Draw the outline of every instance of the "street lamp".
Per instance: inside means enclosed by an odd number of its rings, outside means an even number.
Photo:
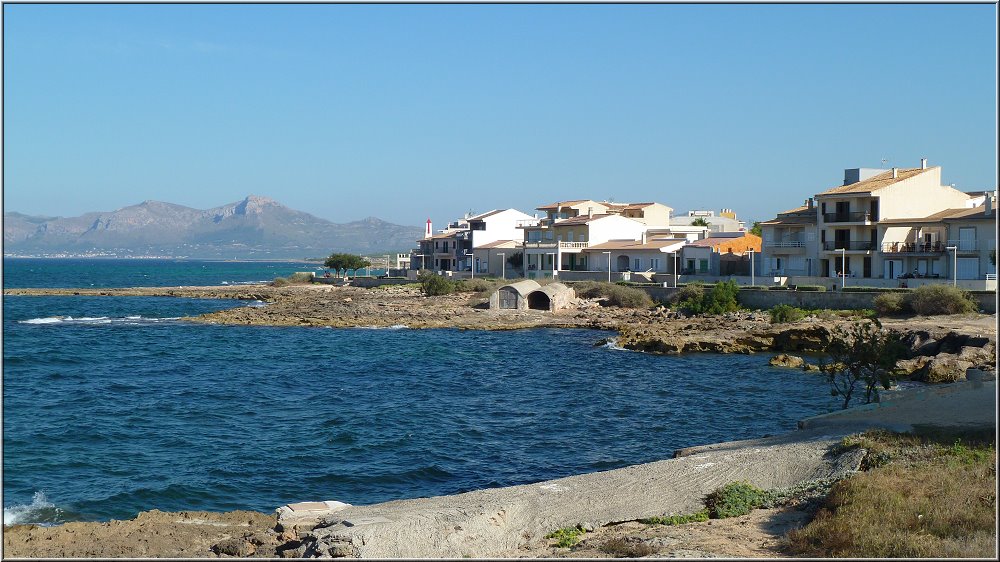
[[[842,254],[841,268],[842,286],[842,290],[845,286],[846,282],[846,248],[834,249],[834,251],[840,251]]]
[[[611,252],[610,251],[606,251],[601,253],[604,254],[608,255],[608,283],[612,282],[611,281]]]
[[[385,275],[387,279],[389,276],[390,256],[386,254],[386,260]]]
[[[957,286],[957,252],[958,246],[947,246],[946,249],[953,252],[953,286]]]
[[[677,255],[677,251],[669,252],[672,257],[673,273],[673,287],[677,289],[677,260],[676,262]]]
[[[754,267],[754,262],[753,258],[754,250],[751,248],[749,249],[750,259],[751,284],[751,286],[755,286]]]
[[[499,251],[497,255],[501,257],[501,263],[502,271],[501,278],[505,280],[505,253]]]

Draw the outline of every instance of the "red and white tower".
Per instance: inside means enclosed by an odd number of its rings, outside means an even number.
[[[432,234],[432,222],[430,218],[428,218],[426,222],[426,229],[424,238],[427,239],[431,238]]]

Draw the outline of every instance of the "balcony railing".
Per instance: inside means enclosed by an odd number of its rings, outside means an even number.
[[[978,245],[977,240],[973,239],[974,240],[948,240],[947,243],[948,246],[953,246],[957,247],[959,252],[974,252],[978,250]]]
[[[784,277],[797,276],[807,276],[809,272],[805,269],[773,268],[762,274],[765,276],[780,276]]]
[[[583,249],[589,247],[589,242],[579,242],[531,241],[529,242],[525,242],[525,248],[556,248],[557,246],[562,249]]]
[[[823,247],[825,251],[833,251],[843,249],[850,251],[870,251],[875,249],[876,244],[869,241],[844,241],[840,242],[832,241],[823,242]]]
[[[539,226],[540,222],[540,219],[522,219],[515,222],[515,227],[518,228],[532,227]]]
[[[884,253],[940,253],[946,251],[944,242],[938,241],[937,242],[927,243],[901,242],[890,242],[881,244],[881,251]]]
[[[766,243],[765,246],[775,248],[796,248],[805,247],[805,242],[801,241],[775,241]]]
[[[860,212],[823,213],[824,221],[828,223],[859,222],[869,222],[873,220],[871,213],[867,211]]]

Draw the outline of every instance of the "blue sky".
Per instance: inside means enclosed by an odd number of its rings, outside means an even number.
[[[372,216],[421,227],[428,216],[438,227],[466,212],[515,207],[527,212],[556,200],[583,198],[663,202],[676,210],[733,208],[743,219],[766,219],[843,180],[844,167],[918,166],[920,157],[943,167],[943,181],[964,190],[997,188],[997,7],[991,5],[5,5],[4,10],[4,210],[66,217],[93,210],[108,211],[150,199],[206,209],[257,194],[338,223]]]

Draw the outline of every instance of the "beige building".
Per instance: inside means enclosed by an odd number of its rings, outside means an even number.
[[[675,263],[680,264],[680,250],[688,240],[681,238],[652,238],[648,239],[644,237],[638,240],[615,240],[593,245],[584,250],[593,271],[606,270],[610,272],[638,272],[667,274],[675,271]]]
[[[803,205],[780,213],[773,219],[760,223],[762,243],[758,274],[766,276],[806,276],[821,275],[817,258],[819,251],[817,228],[817,215],[812,198],[808,198]]]

